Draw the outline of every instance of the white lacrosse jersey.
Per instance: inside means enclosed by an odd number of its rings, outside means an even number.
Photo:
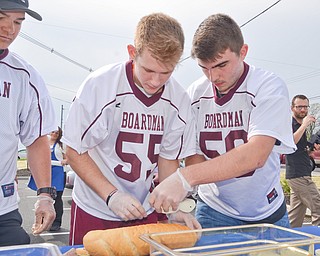
[[[19,140],[26,146],[31,145],[37,138],[50,132],[56,129],[55,116],[51,100],[43,80],[35,69],[20,57],[6,49],[0,56],[0,114],[1,118],[0,127],[0,187],[0,216],[18,208],[17,195],[14,191],[14,180],[17,170],[17,156]]]
[[[188,89],[192,103],[192,109],[195,116],[197,135],[197,154],[204,155],[207,160],[219,156],[236,147],[247,142],[252,136],[259,135],[271,136],[277,140],[272,151],[263,167],[240,177],[230,179],[212,184],[200,185],[198,193],[201,198],[207,205],[228,216],[247,221],[256,221],[268,217],[278,209],[283,202],[284,197],[280,182],[280,166],[279,153],[285,154],[294,152],[295,146],[292,134],[290,105],[287,88],[283,81],[273,74],[251,66],[244,64],[244,72],[235,86],[224,97],[219,98],[211,82],[205,76],[193,83]],[[217,185],[219,193],[214,193]]]
[[[88,152],[108,180],[119,190],[134,195],[141,203],[149,215],[153,211],[148,202],[148,196],[154,172],[157,166],[158,156],[170,160],[180,159],[196,153],[195,136],[195,127],[191,107],[191,101],[186,91],[171,77],[165,84],[161,93],[148,97],[134,84],[131,61],[124,63],[107,65],[92,73],[84,82],[80,88],[70,108],[65,127],[62,142],[80,153]],[[122,220],[108,208],[105,202],[78,177],[76,177],[73,193],[73,199],[78,206],[89,214],[102,219],[118,221]]]

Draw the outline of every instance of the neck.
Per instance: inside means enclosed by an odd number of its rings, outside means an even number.
[[[218,98],[220,98],[224,96],[226,94],[224,93],[220,93],[220,92],[215,86],[216,92],[216,94]]]
[[[294,117],[299,124],[302,124],[303,119],[295,116]]]
[[[159,93],[162,92],[163,88],[163,86],[158,89],[155,93],[151,94],[149,94],[149,93],[145,91],[143,87],[136,83],[135,84],[137,87],[138,88],[148,97],[150,97]]]

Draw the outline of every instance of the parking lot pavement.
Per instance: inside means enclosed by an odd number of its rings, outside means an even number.
[[[312,172],[312,176],[320,176],[320,168],[314,168],[316,169]]]
[[[47,231],[43,233],[38,236],[33,236],[31,229],[34,222],[34,205],[36,201],[36,192],[32,190],[27,187],[29,177],[25,176],[18,176],[18,192],[20,197],[19,210],[22,216],[23,220],[23,227],[31,237],[31,243],[33,244],[46,242],[55,244],[58,246],[63,246],[68,245],[69,229],[70,225],[70,218],[71,196],[72,190],[65,188],[63,196],[64,210],[62,224],[61,228],[58,232]]]

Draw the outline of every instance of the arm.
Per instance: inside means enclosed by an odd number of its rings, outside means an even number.
[[[54,166],[63,166],[67,165],[67,159],[66,161],[65,151],[63,147],[61,147],[58,143],[55,147],[55,155],[58,160],[51,160],[51,165]]]
[[[168,214],[167,215],[168,219],[170,223],[179,223],[187,226],[191,229],[201,229],[201,225],[199,223],[191,213],[187,213],[180,211],[177,212]],[[167,177],[176,172],[176,171],[179,166],[179,160],[169,160],[162,158],[159,156],[158,162],[159,172],[159,178],[160,184]]]
[[[293,137],[294,135],[294,141],[296,145],[300,140],[301,138],[308,126],[316,121],[314,116],[309,115],[304,118],[300,127],[294,132]]]
[[[166,212],[171,207],[175,210],[180,202],[184,199],[187,194],[188,190],[192,190],[191,187],[202,184],[216,182],[244,175],[245,174],[263,166],[274,146],[276,139],[268,136],[253,136],[248,142],[235,148],[220,156],[201,163],[192,165],[185,168],[181,169],[182,179],[176,172],[157,186],[150,196],[149,202],[159,213],[163,207]]]
[[[99,168],[89,155],[88,152],[82,154],[78,154],[75,150],[67,146],[66,151],[67,162],[81,179],[97,194],[105,201],[110,193],[116,189],[116,187],[112,185],[102,173]]]
[[[122,191],[118,191],[116,187],[112,184],[109,181],[103,174],[99,168],[87,152],[82,154],[78,154],[73,148],[67,147],[66,151],[67,161],[68,163],[81,179],[99,196],[107,203],[108,196],[112,194],[108,201],[107,207],[111,210],[124,221],[137,219],[141,219],[147,216],[147,214],[145,210],[141,204],[134,196],[129,194]]]
[[[49,187],[51,186],[51,169],[50,148],[47,136],[42,136],[37,139],[29,146],[27,148],[27,153],[28,163],[32,174],[35,180],[36,184],[38,188]],[[48,229],[51,225],[55,218],[55,211],[53,205],[53,200],[50,195],[45,193],[41,193],[35,205],[35,222],[32,228],[34,236]]]
[[[51,166],[50,149],[49,142],[46,135],[40,137],[34,141],[31,145],[27,147],[27,155],[28,163],[31,172],[35,180],[37,188],[47,187],[51,187]]]
[[[264,165],[274,146],[276,139],[271,137],[258,135],[260,136],[252,136],[248,142],[239,146],[220,156],[196,165],[189,166],[181,170],[181,172],[191,186],[221,181],[240,176],[257,169]]]
[[[65,154],[63,154],[64,156],[63,160],[61,162],[62,167],[63,166],[68,165],[67,160],[65,157]]]
[[[61,153],[62,159],[60,159],[61,165],[64,166],[68,164],[67,161],[65,151],[65,147],[64,149],[63,143],[61,148],[60,146],[58,147]]]
[[[186,158],[185,162],[186,166],[188,166],[199,163],[204,162],[206,160],[204,156],[202,155],[196,154],[191,156],[190,156]]]
[[[163,158],[159,156],[158,161],[158,174],[159,182],[161,182],[166,178],[176,171],[179,166],[179,160],[168,160]]]

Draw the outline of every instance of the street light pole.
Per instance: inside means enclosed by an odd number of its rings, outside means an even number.
[[[60,118],[61,116],[60,121],[60,126],[62,130],[63,128],[63,113],[64,109],[63,105],[61,105]]]

